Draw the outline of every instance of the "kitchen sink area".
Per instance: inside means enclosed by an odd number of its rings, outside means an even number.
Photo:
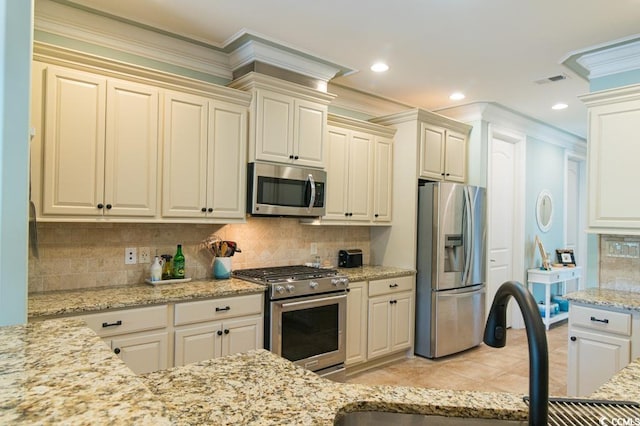
[[[526,421],[501,420],[493,419],[450,417],[431,415],[425,415],[406,413],[396,413],[382,412],[364,411],[347,413],[343,415],[339,414],[334,421],[334,426],[384,426],[392,424],[398,426],[463,426],[468,425],[473,426],[506,425],[527,425]]]

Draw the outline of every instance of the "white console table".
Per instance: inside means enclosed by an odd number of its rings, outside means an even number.
[[[568,318],[568,312],[561,312],[552,316],[550,312],[551,298],[551,286],[554,284],[561,284],[561,293],[557,295],[564,295],[566,292],[566,282],[572,280],[581,278],[581,267],[576,267],[568,268],[567,266],[560,268],[552,268],[551,270],[531,269],[527,270],[527,282],[529,291],[533,292],[533,285],[538,284],[545,285],[545,296],[544,300],[545,310],[545,314],[543,320],[547,330],[551,324]]]

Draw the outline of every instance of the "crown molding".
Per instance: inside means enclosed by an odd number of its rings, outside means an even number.
[[[35,7],[34,28],[40,31],[135,55],[231,80],[232,73],[229,67],[229,61],[228,54],[205,46],[139,27],[110,18],[48,0],[38,0]]]
[[[327,117],[327,121],[329,125],[334,125],[356,131],[362,131],[362,130],[382,136],[392,138],[396,134],[396,129],[394,128],[370,122],[334,114],[329,113]]]
[[[591,80],[607,76],[640,69],[640,35],[633,36],[616,40],[576,51],[571,52],[560,62],[564,65],[586,80]]]
[[[386,116],[375,118],[369,121],[377,124],[388,125],[393,125],[411,121],[420,122],[427,122],[431,124],[438,125],[447,129],[467,134],[471,131],[472,126],[452,118],[433,112],[418,108],[415,108],[410,110]]]

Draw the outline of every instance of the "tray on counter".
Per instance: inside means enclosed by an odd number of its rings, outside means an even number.
[[[149,278],[145,279],[146,283],[154,286],[168,284],[172,284],[189,282],[193,279],[189,277],[188,278],[186,277],[187,278],[175,279],[168,279],[157,281],[151,281]]]

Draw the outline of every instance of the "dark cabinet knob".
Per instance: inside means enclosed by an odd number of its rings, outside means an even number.
[[[206,210],[210,213],[213,212],[213,208],[209,208]]]
[[[299,159],[299,156],[295,155],[297,156],[294,156],[294,159],[297,160]]]
[[[450,173],[446,173],[445,177],[446,176],[450,176]]]
[[[353,214],[351,211],[349,214],[350,217],[354,215]]]
[[[345,217],[348,217],[350,215],[348,214],[350,213],[346,212],[344,213]]]
[[[294,159],[294,156],[293,155],[289,155],[289,159]]]
[[[379,217],[379,214],[375,213],[377,214],[374,214],[375,219],[376,218]]]
[[[230,331],[227,329],[225,329],[224,332],[225,336],[227,333],[228,335]]]
[[[445,175],[444,171],[442,174],[441,172],[441,176],[445,176]]]
[[[201,210],[201,212],[204,212],[202,213],[206,212],[206,207],[202,207]]]
[[[578,339],[574,336],[571,336],[570,339],[570,340],[574,342]]]
[[[103,209],[104,207],[105,206],[101,203],[99,203],[98,205],[97,203],[97,208],[99,209]]]
[[[222,331],[220,330],[218,330],[216,334],[219,336],[223,335],[222,334]]]
[[[107,204],[106,207],[106,209],[110,210],[112,207],[112,205],[111,204]]]
[[[115,354],[119,354],[121,351],[121,349],[119,348],[115,348],[114,351]]]

